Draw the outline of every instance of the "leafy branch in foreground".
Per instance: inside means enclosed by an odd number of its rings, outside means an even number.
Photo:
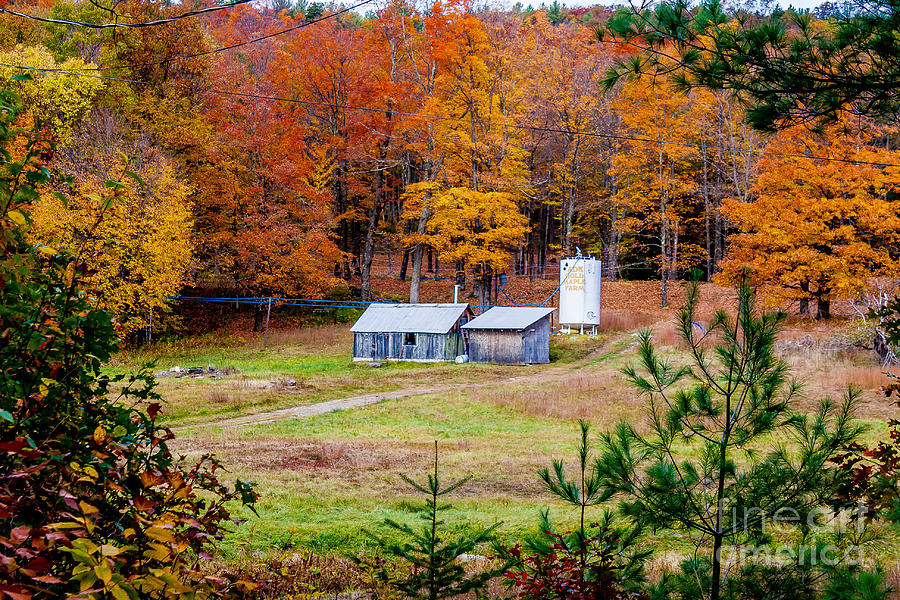
[[[447,537],[445,522],[439,518],[439,513],[449,508],[448,504],[441,504],[440,499],[464,486],[471,478],[471,475],[445,486],[441,484],[438,465],[438,446],[435,440],[433,471],[424,483],[419,483],[405,475],[401,475],[404,481],[424,496],[424,502],[419,506],[418,513],[424,524],[419,528],[387,518],[383,523],[406,540],[398,543],[391,537],[366,532],[382,552],[397,560],[410,570],[406,574],[392,577],[388,572],[390,565],[372,563],[366,559],[355,559],[360,563],[380,572],[387,585],[415,600],[436,600],[479,591],[499,572],[495,569],[488,569],[474,574],[467,573],[461,561],[462,556],[472,553],[480,546],[491,541],[493,533],[500,523],[466,532],[454,538]]]
[[[93,304],[97,299],[81,284],[86,267],[79,257],[28,241],[28,206],[38,198],[38,187],[49,177],[43,163],[54,147],[50,141],[31,140],[21,161],[5,150],[19,133],[11,128],[22,105],[14,94],[0,90],[0,332],[0,527],[0,595],[15,600],[68,597],[123,600],[225,597],[242,593],[253,585],[205,573],[202,564],[231,519],[227,504],[234,499],[252,507],[257,497],[250,484],[239,481],[231,488],[218,479],[223,467],[209,454],[192,464],[173,456],[167,445],[174,435],[156,422],[161,406],[150,373],[110,377],[101,370],[119,344],[111,317]]]

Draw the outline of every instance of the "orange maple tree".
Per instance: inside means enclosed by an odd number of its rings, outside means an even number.
[[[776,134],[764,153],[751,202],[731,200],[724,204],[723,211],[741,231],[732,237],[718,282],[733,283],[749,268],[753,281],[773,297],[800,301],[800,313],[808,313],[810,300],[817,304],[817,318],[828,318],[833,298],[850,296],[866,289],[879,277],[900,276],[900,167],[879,165],[900,163],[900,154],[894,151],[871,147],[867,132],[850,132],[834,129],[820,135],[799,127]]]

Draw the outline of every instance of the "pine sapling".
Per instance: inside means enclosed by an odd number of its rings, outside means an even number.
[[[701,595],[712,600],[726,597],[726,580],[740,574],[742,561],[727,561],[726,550],[750,546],[763,549],[771,540],[768,526],[786,515],[798,515],[797,532],[801,536],[808,517],[833,501],[840,475],[830,460],[860,433],[851,416],[857,395],[851,391],[838,405],[824,399],[813,414],[800,414],[793,407],[799,388],[787,380],[787,367],[775,354],[776,337],[785,317],[780,313],[761,313],[754,309],[754,291],[744,284],[739,290],[737,315],[733,318],[720,310],[704,333],[697,328],[698,285],[693,283],[679,320],[680,335],[691,357],[691,366],[677,367],[658,354],[647,331],[640,338],[641,370],[629,368],[624,371],[629,380],[649,398],[648,412],[652,435],[641,435],[627,422],[601,437],[602,453],[596,463],[603,500],[619,498],[621,510],[639,523],[657,529],[677,529],[690,537],[697,549],[691,578],[702,583]],[[715,343],[710,357],[706,351],[709,344]]]
[[[493,568],[472,574],[467,573],[461,561],[462,556],[473,553],[478,547],[491,541],[499,523],[465,532],[451,539],[446,533],[446,523],[438,517],[440,513],[448,509],[451,505],[440,503],[441,498],[457,490],[471,480],[471,475],[443,487],[439,475],[437,442],[435,442],[433,470],[424,483],[419,483],[405,475],[400,475],[404,481],[425,497],[419,508],[419,515],[424,523],[418,528],[386,518],[383,525],[400,534],[404,541],[396,542],[390,537],[366,532],[382,552],[402,563],[406,571],[388,582],[397,590],[413,600],[439,600],[457,595],[480,591],[499,571]]]
[[[601,478],[593,459],[589,437],[590,426],[581,420],[578,453],[578,469],[574,477],[567,476],[562,460],[554,460],[552,469],[542,468],[538,474],[552,495],[574,508],[578,515],[578,528],[573,531],[558,533],[551,524],[548,509],[540,513],[539,534],[527,539],[522,547],[498,547],[500,556],[507,561],[507,577],[522,599],[610,600],[639,597],[645,581],[644,563],[651,553],[648,549],[636,550],[642,533],[639,527],[618,525],[611,511],[601,510],[592,519],[589,510],[602,502]]]

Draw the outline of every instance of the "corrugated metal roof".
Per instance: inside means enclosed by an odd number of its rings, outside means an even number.
[[[351,328],[352,332],[365,333],[388,332],[417,333],[447,333],[454,325],[468,308],[468,304],[388,304],[372,303],[365,311]]]
[[[492,329],[521,330],[526,328],[553,312],[554,308],[534,307],[494,307],[462,326],[467,329]]]

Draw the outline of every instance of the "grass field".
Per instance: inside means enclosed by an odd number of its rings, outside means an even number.
[[[260,490],[259,517],[242,511],[247,521],[224,541],[224,558],[263,556],[286,551],[309,551],[325,555],[343,555],[364,551],[369,543],[362,529],[376,529],[385,518],[407,520],[413,496],[398,475],[425,473],[432,458],[433,440],[439,441],[441,470],[448,479],[471,474],[474,479],[456,494],[445,520],[463,527],[502,520],[501,535],[513,541],[534,528],[539,509],[548,505],[555,520],[570,522],[572,515],[547,498],[535,472],[558,457],[573,462],[578,419],[586,419],[600,432],[625,419],[643,429],[646,400],[631,390],[619,371],[635,359],[636,332],[651,319],[620,314],[611,319],[599,337],[553,335],[551,365],[518,367],[466,364],[425,365],[399,362],[375,369],[349,361],[350,336],[347,325],[279,331],[265,348],[258,339],[223,336],[193,339],[119,355],[110,370],[129,370],[153,360],[157,369],[211,365],[227,372],[221,379],[163,378],[158,389],[164,398],[166,423],[179,429],[175,449],[190,456],[214,450],[237,478],[256,481]],[[868,425],[870,440],[884,433],[886,419],[896,414],[894,408],[877,392],[886,378],[867,352],[834,347],[831,341],[839,334],[833,327],[801,325],[784,332],[780,351],[806,389],[800,406],[811,408],[822,395],[839,396],[851,383],[865,390],[857,418]],[[446,392],[415,395],[345,411],[243,427],[221,427],[222,419],[377,391],[429,388],[444,385]],[[653,319],[654,339],[674,361],[686,360],[669,319]],[[676,535],[658,538],[664,556],[677,556],[686,546]],[[883,556],[897,571],[898,545],[890,543]]]

